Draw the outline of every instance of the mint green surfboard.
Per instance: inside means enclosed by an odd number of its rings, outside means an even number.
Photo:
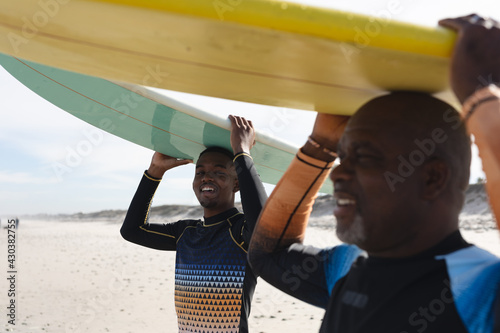
[[[178,158],[188,158],[196,161],[200,152],[210,146],[221,146],[230,149],[230,121],[215,114],[190,106],[141,86],[129,84],[115,83],[101,79],[30,62],[0,53],[0,65],[28,88],[46,100],[67,112],[88,123],[114,135],[147,148]],[[256,143],[251,152],[257,169],[263,182],[276,185],[292,160],[298,148],[279,140],[257,132]],[[332,194],[334,188],[329,179],[320,192]]]

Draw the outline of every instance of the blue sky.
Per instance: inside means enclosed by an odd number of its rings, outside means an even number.
[[[0,219],[19,214],[91,212],[106,209],[126,209],[136,189],[142,173],[148,166],[152,155],[151,151],[96,129],[50,104],[23,86],[0,67],[0,151]],[[376,15],[395,3],[401,9],[394,19],[433,26],[439,18],[462,15],[475,12],[500,18],[500,5],[497,0],[481,0],[462,4],[455,1],[352,0],[335,2],[335,8]],[[177,98],[186,103],[209,110],[214,110],[224,116],[233,113],[245,116],[253,120],[257,128],[264,129],[277,119],[287,124],[276,133],[286,140],[299,146],[305,141],[312,127],[315,113],[226,101],[171,92],[166,92],[169,96]],[[198,204],[191,190],[191,181],[194,170],[192,166],[185,166],[168,172],[156,195],[154,204]],[[479,161],[476,157],[473,163],[471,181],[483,176]],[[323,0],[303,0],[299,1],[312,5],[324,6],[332,2]],[[286,119],[279,116],[286,112]],[[74,154],[78,150],[86,154]]]

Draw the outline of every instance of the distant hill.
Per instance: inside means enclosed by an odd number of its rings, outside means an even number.
[[[62,214],[57,214],[53,215],[47,214],[42,214],[21,216],[21,218],[32,219],[75,221],[89,222],[96,221],[123,222],[127,212],[127,210],[105,210],[101,211],[88,213]],[[153,206],[150,211],[149,217],[151,222],[174,222],[181,219],[201,219],[203,216],[203,210],[201,206],[181,205],[163,205],[159,206]],[[241,210],[241,204],[237,202],[236,207]]]
[[[460,218],[460,227],[469,230],[481,230],[496,229],[496,224],[488,203],[488,198],[483,184],[474,184],[469,186],[466,195],[465,203]],[[163,205],[151,207],[150,218],[150,222],[173,222],[182,219],[198,219],[203,217],[203,209],[199,206],[177,205]],[[96,221],[106,221],[120,223],[124,220],[127,210],[105,210],[100,212],[70,214],[48,215],[38,215],[22,217],[23,218],[30,218],[52,220],[77,221],[87,222]],[[313,207],[313,211],[311,215],[310,226],[326,228],[332,228],[335,224],[335,219],[333,215],[334,200],[330,194],[318,197]],[[236,207],[241,210],[241,205],[239,202]]]

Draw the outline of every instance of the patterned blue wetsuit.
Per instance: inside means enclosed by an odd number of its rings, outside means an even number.
[[[176,250],[175,287],[175,302],[180,332],[248,332],[248,318],[251,300],[256,284],[256,278],[249,266],[246,258],[249,241],[256,221],[266,199],[265,191],[255,169],[251,158],[241,154],[235,162],[240,188],[244,215],[235,208],[203,220],[182,220],[174,223],[162,224],[151,224],[146,221],[154,193],[160,181],[145,174],[133,199],[121,230],[122,236],[133,243],[161,250]]]

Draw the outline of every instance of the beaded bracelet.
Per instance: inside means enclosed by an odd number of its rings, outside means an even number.
[[[325,147],[323,147],[309,136],[308,139],[308,141],[313,147],[322,149],[323,152],[328,154],[331,156],[336,158],[338,156],[337,153]]]
[[[499,100],[500,98],[496,96],[490,96],[479,100],[470,106],[470,107],[465,117],[464,118],[464,122],[467,122],[470,117],[471,117],[473,113],[477,108],[477,107],[483,103],[490,101],[497,100]]]
[[[476,92],[465,101],[463,106],[463,110],[465,114],[464,118],[464,122],[467,122],[477,108],[477,107],[486,102],[497,100],[500,100],[499,94],[500,90],[496,85],[490,85]]]

